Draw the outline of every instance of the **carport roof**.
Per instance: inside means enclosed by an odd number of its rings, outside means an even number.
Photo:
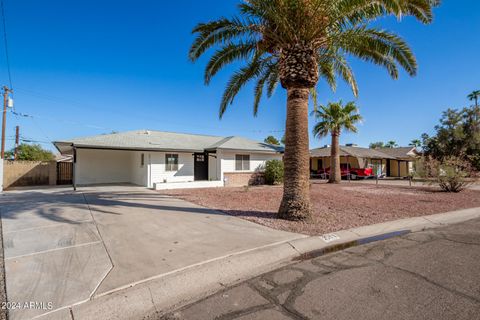
[[[397,159],[392,156],[375,149],[364,148],[360,147],[344,146],[340,146],[340,156],[350,156],[359,158],[382,159]],[[312,157],[330,157],[331,153],[331,147],[324,147],[322,148],[314,149],[310,151]]]
[[[133,131],[100,135],[53,142],[61,154],[71,154],[74,147],[78,148],[95,149],[128,150],[163,151],[172,151],[203,152],[204,150],[213,151],[219,149],[274,153],[283,152],[283,148],[240,137],[227,137],[178,133],[146,130]]]

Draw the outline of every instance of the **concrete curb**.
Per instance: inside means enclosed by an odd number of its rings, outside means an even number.
[[[410,218],[351,229],[320,236],[302,238],[255,249],[196,265],[192,267],[128,287],[118,291],[98,296],[94,296],[92,300],[49,313],[42,316],[37,319],[64,319],[68,318],[81,319],[142,319],[147,314],[158,316],[225,288],[248,279],[289,264],[299,259],[315,256],[374,241],[381,240],[407,233],[440,227],[465,221],[480,217],[480,207],[463,210],[421,217]]]

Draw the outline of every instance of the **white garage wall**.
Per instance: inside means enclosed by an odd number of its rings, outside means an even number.
[[[148,170],[148,154],[144,152],[131,152],[131,183],[141,186],[147,186],[148,182],[147,176]],[[141,162],[141,157],[142,153],[144,156],[144,161],[143,166]]]
[[[193,153],[187,153],[167,152],[170,154],[178,154],[179,158],[178,171],[165,171],[165,152],[157,152],[155,153],[150,153],[150,168],[149,172],[150,176],[150,179],[148,187],[152,187],[156,183],[162,183],[166,180],[168,182],[185,182],[194,181],[194,158]]]
[[[223,151],[219,154],[221,154],[221,181],[224,177],[224,173],[233,172],[254,172],[258,169],[260,169],[265,165],[266,161],[274,159],[282,160],[282,155],[278,154],[269,154],[255,153],[240,151],[236,152],[228,151]],[[237,154],[246,155],[250,155],[250,170],[246,171],[235,171],[235,155]]]
[[[209,155],[208,169],[209,179],[209,180],[214,181],[221,180],[220,177],[220,171],[217,169],[221,166],[218,164],[220,161],[218,155],[213,153]]]
[[[131,183],[131,175],[132,153],[128,151],[106,150],[84,149],[77,149],[77,160],[75,166],[75,183],[78,185],[96,184],[113,183]]]

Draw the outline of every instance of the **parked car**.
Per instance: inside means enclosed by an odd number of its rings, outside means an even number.
[[[341,164],[341,177],[346,179],[350,176],[352,180],[369,178],[373,178],[374,176],[373,170],[371,167],[367,168],[350,168],[345,164]],[[330,168],[320,169],[315,172],[312,172],[312,176],[321,177],[319,178],[325,179],[329,178],[331,169],[332,168],[328,167]]]
[[[350,169],[351,179],[355,180],[361,178],[363,179],[368,178],[372,178],[374,177],[373,168],[369,167],[367,168],[352,168]]]
[[[348,178],[349,172],[348,166],[345,164],[341,164],[341,177],[344,178]],[[320,169],[319,171],[320,173],[318,174],[322,175],[322,178],[328,178],[330,175],[331,168],[329,167],[330,168]]]

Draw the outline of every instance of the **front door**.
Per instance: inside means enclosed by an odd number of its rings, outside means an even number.
[[[195,181],[203,181],[208,180],[208,153],[195,153],[194,156],[194,177]]]

